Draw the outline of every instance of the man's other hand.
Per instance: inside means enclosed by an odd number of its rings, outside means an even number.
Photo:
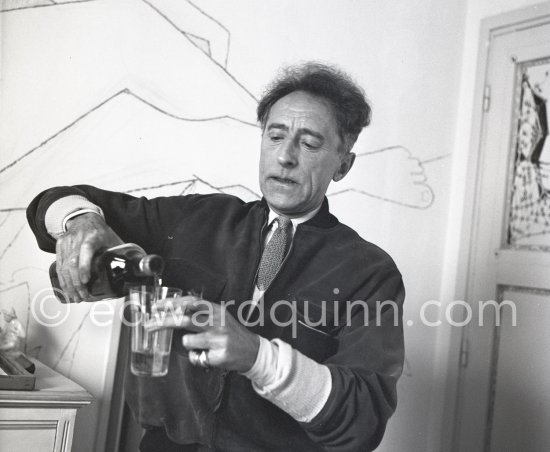
[[[56,240],[56,268],[61,288],[71,302],[79,302],[90,297],[86,285],[90,279],[91,273],[91,263],[94,253],[102,247],[112,247],[123,243],[116,233],[106,224],[102,216],[94,213],[86,213],[70,219],[67,223],[67,231]]]
[[[150,331],[166,328],[178,328],[187,330],[182,339],[183,345],[187,350],[206,351],[209,365],[214,367],[241,372],[245,372],[251,369],[257,357],[260,341],[258,335],[251,332],[234,318],[227,310],[225,306],[200,299],[194,296],[187,296],[178,298],[163,300],[157,305],[156,314],[145,327]]]

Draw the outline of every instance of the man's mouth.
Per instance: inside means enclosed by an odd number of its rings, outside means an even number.
[[[297,184],[297,182],[291,179],[282,177],[275,176],[271,176],[270,178],[275,181],[282,184],[290,185]]]

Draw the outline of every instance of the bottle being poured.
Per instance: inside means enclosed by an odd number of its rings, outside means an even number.
[[[164,268],[164,262],[161,256],[153,254],[148,254],[138,245],[131,243],[127,243],[110,248],[102,248],[94,254],[91,264],[91,277],[86,286],[91,297],[87,301],[95,301],[121,297],[127,295],[130,287],[140,284],[152,284],[156,287],[160,286],[162,272]],[[56,264],[54,261],[50,267],[50,279],[56,295],[59,300],[64,303],[69,302],[68,298],[61,289],[56,269]]]

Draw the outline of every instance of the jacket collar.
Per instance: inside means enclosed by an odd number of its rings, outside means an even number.
[[[337,218],[329,212],[329,206],[327,198],[325,196],[321,207],[315,216],[307,221],[298,226],[300,227],[303,226],[325,229],[331,228],[339,224],[339,222]],[[260,203],[263,208],[265,212],[265,217],[267,220],[269,209],[266,199],[262,197]]]

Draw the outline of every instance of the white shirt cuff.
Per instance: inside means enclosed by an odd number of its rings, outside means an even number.
[[[59,199],[50,205],[46,212],[45,219],[45,223],[46,229],[51,236],[57,239],[62,234],[66,231],[66,224],[68,220],[84,213],[95,213],[104,217],[102,209],[89,201],[85,197],[78,195],[71,195]]]
[[[329,397],[332,387],[332,378],[328,367],[318,363],[294,349],[287,343],[279,339],[275,339],[271,342],[260,336],[260,347],[254,364],[250,370],[243,374],[252,381],[252,386],[257,393],[288,413],[299,422],[309,422],[321,411]]]

